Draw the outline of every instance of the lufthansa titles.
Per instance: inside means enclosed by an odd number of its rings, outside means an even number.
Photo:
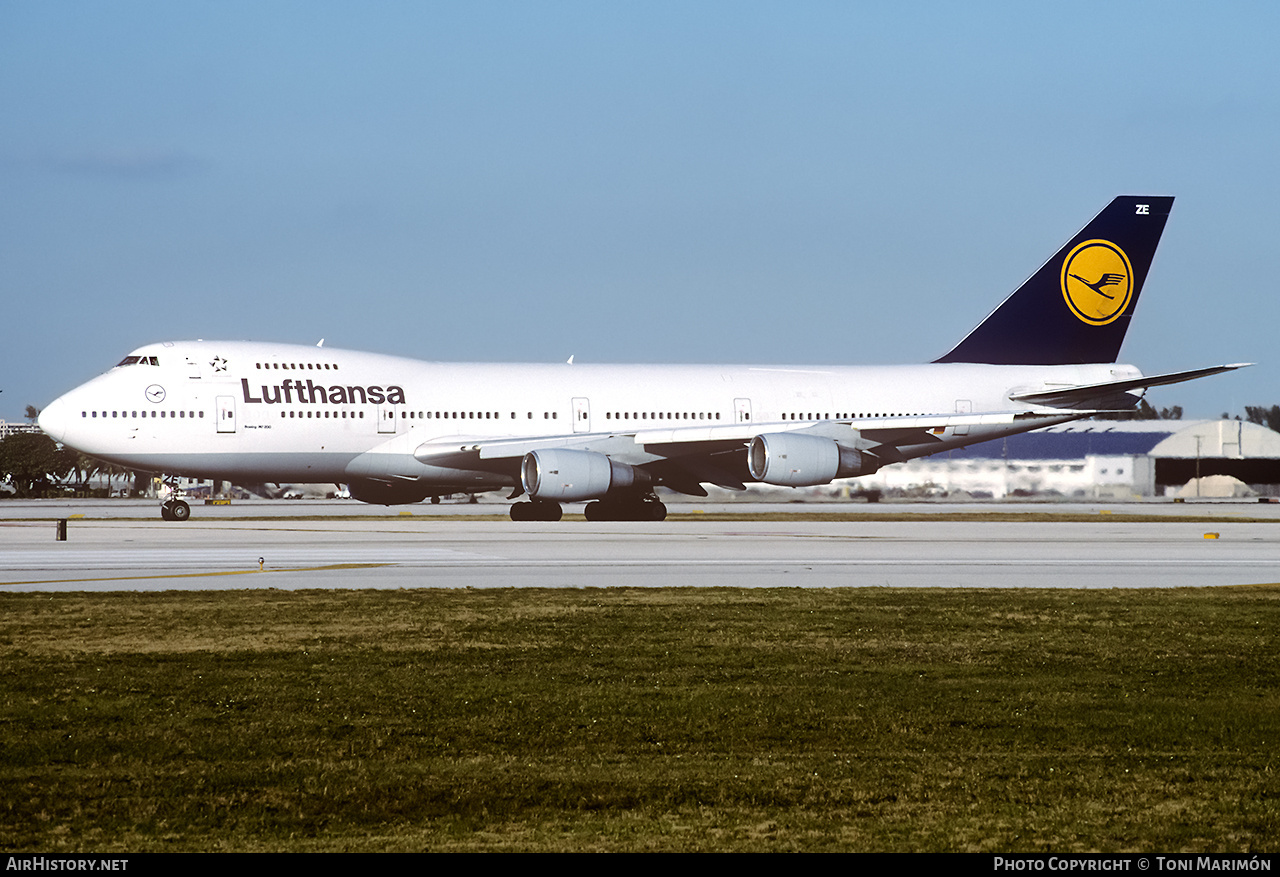
[[[304,381],[288,379],[277,385],[261,385],[261,396],[255,396],[247,379],[241,378],[243,401],[248,404],[330,404],[400,404],[405,402],[404,390],[398,386],[347,386],[333,385],[326,387],[309,380]]]

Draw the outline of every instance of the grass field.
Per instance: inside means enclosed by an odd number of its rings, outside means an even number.
[[[1145,591],[775,590],[521,590],[0,594],[0,846],[9,851],[282,850],[589,850],[1276,851],[1280,846],[1280,642],[1280,588]]]

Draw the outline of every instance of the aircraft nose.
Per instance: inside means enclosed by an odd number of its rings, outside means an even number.
[[[53,401],[42,410],[38,418],[38,424],[42,431],[58,442],[62,442],[68,427],[68,405],[62,397]]]

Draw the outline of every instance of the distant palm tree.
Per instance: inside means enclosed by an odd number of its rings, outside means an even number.
[[[1249,422],[1265,426],[1272,430],[1280,432],[1280,406],[1274,405],[1269,408],[1261,406],[1245,406],[1246,417]]]

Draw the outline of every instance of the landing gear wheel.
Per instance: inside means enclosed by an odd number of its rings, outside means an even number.
[[[510,508],[510,517],[512,521],[522,522],[527,521],[542,521],[553,522],[560,521],[562,517],[562,510],[558,502],[543,500],[535,500],[531,502],[522,502],[513,504]]]
[[[561,506],[556,502],[543,500],[534,500],[531,504],[533,511],[533,520],[551,522],[556,522],[562,520],[562,511]]]
[[[172,500],[162,504],[161,509],[161,516],[163,520],[170,521],[183,522],[189,519],[190,515],[190,508],[188,504],[181,500]]]
[[[664,504],[656,500],[650,500],[627,502],[600,500],[587,505],[584,511],[585,517],[591,522],[612,521],[661,521],[665,520],[667,510]]]

